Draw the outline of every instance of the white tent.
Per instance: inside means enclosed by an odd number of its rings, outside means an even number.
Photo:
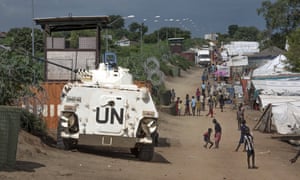
[[[278,79],[280,80],[253,80],[251,81],[256,90],[257,90],[261,93],[259,94],[270,95],[280,95],[284,96],[295,95],[300,95],[300,81],[292,80],[290,81],[286,80],[282,80]]]
[[[297,74],[290,72],[285,69],[287,59],[284,55],[280,55],[275,58],[266,64],[254,70],[253,73],[251,82],[256,90],[259,91],[259,98],[263,108],[266,109],[270,103],[271,107],[269,113],[264,113],[266,117],[260,119],[272,119],[272,123],[276,128],[277,132],[281,134],[291,134],[296,133],[300,134],[300,82],[297,78]],[[262,78],[269,79],[267,80],[256,80]],[[280,77],[288,77],[290,78],[280,79]]]
[[[272,115],[273,115],[272,119],[273,125],[275,125],[276,128],[278,133],[281,134],[292,134],[296,133],[299,134],[300,132],[300,107],[298,106],[296,106],[291,103],[282,103],[284,104],[276,105],[272,105]]]
[[[252,75],[255,79],[255,77],[266,76],[273,76],[283,74],[295,74],[285,69],[287,58],[283,55],[278,55],[278,56],[274,58],[274,59],[262,66],[261,66],[253,71],[253,75]]]
[[[248,57],[246,56],[238,55],[240,56],[235,56],[229,59],[230,60],[224,63],[223,64],[223,65],[230,66],[236,66],[234,67],[239,66],[247,66],[248,64]]]
[[[261,105],[264,109],[268,104],[272,104],[274,106],[278,106],[284,104],[289,103],[298,107],[300,107],[300,96],[281,96],[265,95],[259,95],[260,100],[261,104]]]
[[[260,124],[264,125],[263,126],[262,129],[266,129],[264,127],[270,123],[267,123],[268,119],[271,118],[272,120],[272,124],[276,129],[279,134],[296,134],[294,133],[300,134],[300,97],[298,96],[278,96],[260,95],[259,98],[263,109],[266,111],[269,106],[271,106],[269,113],[264,113],[263,116],[267,116],[265,118],[261,117],[265,122]]]
[[[241,55],[247,55],[257,53],[259,52],[259,43],[254,41],[231,41],[230,44],[225,44],[224,47],[227,51],[230,56]]]

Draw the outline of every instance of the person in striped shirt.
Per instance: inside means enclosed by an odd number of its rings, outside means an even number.
[[[255,166],[255,155],[254,144],[253,137],[250,133],[250,129],[248,127],[246,128],[245,129],[244,140],[245,146],[247,153],[247,159],[248,169],[256,169],[259,167]],[[250,158],[252,161],[252,167],[250,164]]]

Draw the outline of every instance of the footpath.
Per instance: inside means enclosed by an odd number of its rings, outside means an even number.
[[[180,174],[182,178],[199,179],[299,179],[300,175],[299,167],[300,163],[294,164],[290,164],[289,159],[295,155],[296,149],[287,143],[272,139],[270,134],[264,134],[260,132],[252,130],[261,114],[261,113],[246,107],[245,113],[245,117],[247,124],[250,128],[254,137],[256,157],[256,165],[260,168],[256,169],[247,169],[246,152],[242,152],[242,148],[237,152],[234,151],[238,143],[240,136],[240,132],[237,128],[236,111],[231,104],[226,104],[223,113],[217,106],[214,116],[222,127],[222,136],[219,149],[208,149],[204,148],[203,134],[210,128],[214,129],[211,116],[205,116],[208,112],[207,105],[205,112],[201,111],[201,116],[171,116],[161,112],[162,125],[161,136],[169,136],[171,147],[166,156],[172,162],[175,167],[177,163],[185,166]],[[166,80],[166,85],[168,89],[174,88],[177,96],[184,100],[187,93],[190,97],[195,94],[197,88],[201,88],[202,81],[201,77],[203,69],[194,67],[186,72],[182,72],[182,76],[169,79]],[[202,176],[199,178],[199,173]]]

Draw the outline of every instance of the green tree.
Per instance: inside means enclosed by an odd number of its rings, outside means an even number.
[[[8,52],[0,49],[0,105],[14,105],[20,97],[34,96],[30,90],[30,88],[34,86],[39,87],[39,84],[42,79],[42,75],[41,68],[42,64],[31,58],[27,57],[23,55],[16,54],[15,51]]]
[[[129,39],[135,41],[140,41],[141,35],[141,29],[142,31],[142,36],[146,35],[144,34],[148,32],[148,26],[145,26],[144,23],[140,23],[142,24],[135,22],[134,22],[130,24],[129,27],[130,34],[129,35]]]
[[[300,23],[300,1],[298,0],[277,0],[276,2],[272,3],[272,2],[268,0],[269,1],[263,1],[262,3],[262,7],[258,9],[257,10],[258,15],[262,15],[265,19],[266,23],[266,26],[270,33],[274,32],[275,31],[279,31],[284,33],[287,34],[292,31],[299,27]]]
[[[109,23],[112,29],[120,29],[124,28],[125,21],[124,20],[122,17],[123,16],[117,15],[110,15],[109,18],[110,18],[110,22]]]
[[[245,26],[231,25],[229,26],[228,27],[228,34],[217,34],[219,35],[218,38],[219,42],[226,43],[230,42],[231,41],[260,41],[260,37],[261,32],[255,27],[253,26],[247,27]]]
[[[238,25],[230,25],[228,28],[228,33],[229,37],[233,38],[234,35],[238,29],[239,28]]]
[[[21,28],[13,28],[9,30],[6,37],[4,41],[4,44],[11,47],[13,49],[23,49],[28,52],[31,52],[32,50],[32,38],[31,36],[32,32],[31,28],[25,27]],[[35,51],[39,52],[43,52],[43,34],[41,30],[37,29],[34,30],[35,40]]]
[[[128,27],[129,27],[129,31],[132,32],[139,32],[140,30],[140,26],[142,25],[138,24],[140,23],[135,22],[131,23]]]
[[[158,39],[157,34],[158,31],[155,31],[155,32],[148,35],[145,35],[143,38],[144,42],[147,43],[155,43],[159,40],[156,39]]]
[[[266,22],[267,31],[265,32],[268,32],[263,34],[267,35],[264,40],[265,45],[270,44],[282,48],[284,47],[284,43],[281,43],[286,41],[286,37],[300,25],[300,1],[298,0],[278,0],[272,3],[272,2],[268,0],[269,1],[263,1],[262,3],[262,7],[258,9],[257,10],[258,15],[259,15],[263,16]]]
[[[258,36],[260,32],[257,28],[252,26],[253,27],[238,27],[238,28],[233,35],[233,39],[237,40],[246,41],[256,41],[258,40]]]
[[[297,30],[293,32],[288,36],[288,40],[289,48],[286,54],[288,61],[286,61],[290,64],[289,69],[294,72],[300,72],[300,37],[300,28],[297,29]]]

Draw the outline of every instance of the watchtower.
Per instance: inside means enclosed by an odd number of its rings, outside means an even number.
[[[109,16],[69,16],[65,17],[42,18],[38,18],[34,19],[37,25],[41,25],[41,26],[44,31],[44,45],[45,59],[50,62],[73,69],[97,69],[100,62],[101,52],[101,29],[106,28],[109,22]],[[65,69],[63,69],[52,64],[45,62],[45,81],[67,81],[76,79],[76,74]],[[95,29],[95,36],[90,36],[78,37],[77,34],[72,34],[71,31],[84,30],[89,29]],[[52,36],[55,32],[62,32],[57,36]],[[72,39],[73,44],[70,43]]]

